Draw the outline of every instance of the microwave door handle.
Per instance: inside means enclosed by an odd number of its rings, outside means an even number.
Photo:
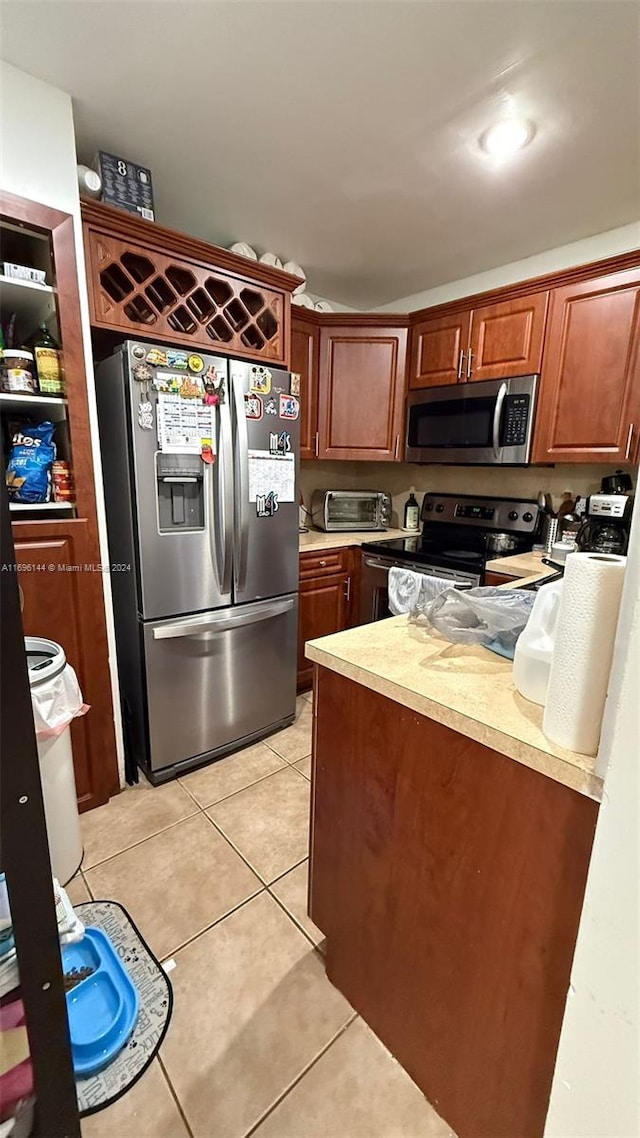
[[[493,450],[495,459],[499,458],[500,446],[500,429],[503,405],[508,391],[508,386],[506,382],[502,382],[496,398],[493,420]]]

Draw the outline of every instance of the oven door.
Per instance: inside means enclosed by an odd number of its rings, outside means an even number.
[[[480,584],[479,574],[463,573],[452,569],[436,568],[417,563],[369,554],[363,551],[361,567],[360,608],[360,623],[364,624],[388,618],[393,615],[389,608],[388,581],[389,568],[398,567],[427,575],[450,578],[452,587],[463,589],[471,588]]]
[[[503,380],[457,384],[411,392],[408,396],[406,454],[406,461],[437,463],[493,465],[527,465],[530,453],[538,376],[525,376]]]

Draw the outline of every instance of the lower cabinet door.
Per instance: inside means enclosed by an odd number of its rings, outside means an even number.
[[[348,624],[348,608],[350,581],[349,575],[340,575],[320,577],[300,582],[299,601],[298,645],[298,690],[304,690],[312,686],[313,665],[304,655],[306,642],[345,629]]]
[[[90,705],[87,714],[72,721],[71,732],[75,777],[79,808],[85,810],[106,802],[119,788],[101,567],[93,562],[93,546],[85,519],[70,519],[66,521],[15,523],[13,532],[23,604],[22,618],[25,635],[45,637],[61,643],[69,663],[76,672],[85,702]]]

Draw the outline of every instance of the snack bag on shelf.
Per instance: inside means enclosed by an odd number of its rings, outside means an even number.
[[[24,423],[13,433],[11,454],[6,469],[6,482],[10,501],[25,504],[37,504],[49,502],[51,494],[51,469],[56,456],[56,448],[53,438],[56,425],[48,420],[37,424]]]

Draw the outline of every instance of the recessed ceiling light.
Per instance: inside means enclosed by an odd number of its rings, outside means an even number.
[[[533,124],[527,120],[515,117],[510,117],[496,123],[484,132],[479,141],[482,148],[489,154],[495,157],[505,157],[514,153],[528,144],[535,133]]]

